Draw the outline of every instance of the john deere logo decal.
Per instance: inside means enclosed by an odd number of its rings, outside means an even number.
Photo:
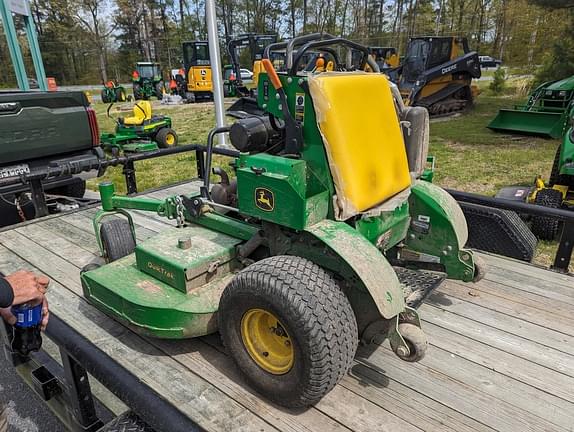
[[[268,211],[269,212],[274,210],[274,196],[273,192],[265,188],[255,188],[255,203],[258,208],[264,211]]]

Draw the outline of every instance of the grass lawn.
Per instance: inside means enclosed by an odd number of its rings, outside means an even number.
[[[488,83],[480,82],[483,92],[477,99],[474,109],[469,113],[458,117],[433,121],[430,130],[430,153],[436,157],[435,183],[444,187],[493,196],[503,186],[522,184],[531,185],[536,175],[541,174],[545,179],[549,174],[554,154],[559,142],[555,140],[508,135],[493,132],[485,127],[501,107],[509,107],[524,100],[524,96],[511,95],[499,96],[490,95],[486,87]],[[215,125],[214,109],[211,103],[175,106],[162,106],[154,100],[154,112],[171,116],[181,144],[199,143],[205,144],[209,130]],[[139,190],[158,187],[194,177],[196,173],[194,154],[184,154],[143,161],[136,163]],[[540,241],[535,260],[538,264],[549,265],[554,257],[556,245]],[[95,105],[101,132],[113,131],[114,120],[106,117],[106,105],[99,103]],[[103,179],[114,181],[120,193],[126,191],[120,168],[116,167],[108,170]],[[129,115],[130,103],[114,105],[111,114],[113,118]],[[226,164],[230,159],[221,157],[214,164]],[[96,189],[97,181],[93,180],[88,184],[91,189]]]

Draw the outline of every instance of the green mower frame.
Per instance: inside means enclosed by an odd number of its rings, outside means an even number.
[[[557,139],[563,137],[569,126],[569,120],[574,114],[574,76],[560,80],[544,83],[535,89],[530,95],[525,105],[518,105],[511,109],[502,109],[487,127],[495,131],[539,135]]]
[[[266,72],[261,74],[258,87],[258,105],[267,115],[242,119],[230,127],[213,129],[208,136],[203,186],[199,192],[160,199],[118,196],[110,182],[99,185],[103,209],[94,217],[94,230],[105,264],[92,264],[83,269],[81,277],[85,297],[101,310],[147,336],[176,339],[201,336],[219,330],[225,345],[251,386],[281,406],[295,407],[313,405],[337,384],[351,365],[359,340],[367,344],[388,338],[395,354],[407,362],[419,361],[428,347],[415,307],[446,277],[467,281],[479,280],[485,271],[471,251],[464,248],[467,237],[466,221],[456,201],[442,189],[420,178],[423,169],[413,169],[411,186],[391,199],[384,208],[341,219],[335,206],[336,189],[309,88],[310,74],[297,74],[297,63],[305,52],[316,47],[338,46],[362,52],[361,65],[379,71],[367,48],[342,38],[330,39],[323,35],[309,35],[272,46],[287,51],[287,57],[294,60],[290,72],[278,74],[266,54],[263,61]],[[428,113],[423,108],[405,108],[397,91],[382,75],[359,73],[359,79],[370,75],[383,84],[389,110],[389,123],[409,118],[413,132],[403,132],[408,145],[418,142],[416,149],[424,149],[424,126],[428,127]],[[234,161],[237,180],[230,182],[219,168],[214,170],[223,180],[212,186],[210,177],[215,135],[229,132],[232,144],[242,153]],[[129,209],[149,211],[177,222],[177,226],[138,244]],[[426,151],[412,153],[426,163]],[[401,138],[397,148],[404,150],[406,145]],[[406,149],[411,170],[411,151]],[[412,282],[424,279],[422,286]]]

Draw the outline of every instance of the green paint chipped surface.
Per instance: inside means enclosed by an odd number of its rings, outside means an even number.
[[[328,220],[323,220],[305,230],[324,242],[350,266],[362,282],[372,297],[383,317],[391,318],[404,311],[405,306],[401,286],[393,269],[381,252],[374,246],[360,233],[345,223]]]
[[[100,309],[127,324],[140,333],[154,337],[169,338],[186,338],[206,335],[217,330],[216,314],[222,292],[234,276],[233,270],[238,267],[234,260],[236,247],[242,240],[197,226],[184,228],[172,228],[138,245],[135,253],[82,275],[82,284],[86,298]],[[178,239],[191,239],[190,249],[178,249]],[[175,288],[175,280],[183,281],[183,285]]]
[[[193,225],[185,228],[173,228],[149,239],[137,246],[135,252],[138,268],[142,271],[156,278],[185,293],[195,290],[198,286],[214,277],[228,272],[234,265],[228,263],[236,257],[235,247],[242,241],[234,237],[198,226]],[[178,248],[178,239],[190,240],[191,246],[187,249]]]

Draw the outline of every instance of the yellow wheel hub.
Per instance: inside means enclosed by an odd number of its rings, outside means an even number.
[[[175,143],[175,137],[174,135],[170,133],[171,134],[167,134],[166,138],[166,142],[168,146],[173,146]]]
[[[241,322],[241,334],[244,346],[253,360],[263,369],[272,374],[279,375],[287,373],[292,368],[294,361],[294,353],[290,337],[284,327],[276,317],[271,313],[262,309],[250,309],[243,316]]]

